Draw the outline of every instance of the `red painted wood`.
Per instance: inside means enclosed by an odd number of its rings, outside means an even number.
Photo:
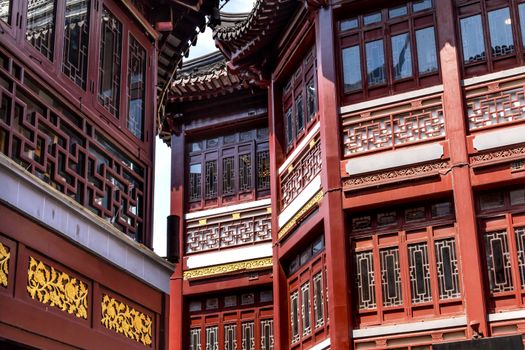
[[[440,53],[444,91],[444,107],[446,118],[446,129],[450,147],[450,156],[452,165],[453,189],[457,223],[459,234],[459,243],[462,262],[462,266],[469,266],[469,271],[463,277],[467,322],[471,327],[467,327],[467,335],[470,339],[477,331],[484,336],[488,336],[486,309],[486,298],[484,293],[483,270],[484,259],[482,259],[477,231],[476,218],[469,168],[465,166],[468,161],[465,118],[459,117],[465,115],[463,104],[463,95],[461,89],[460,58],[455,33],[454,12],[454,2],[450,0],[441,0],[436,2],[437,19],[440,25],[438,29],[439,37],[438,45]],[[474,325],[479,323],[479,327]]]
[[[324,218],[324,226],[327,262],[328,300],[328,311],[331,325],[330,330],[331,347],[335,349],[351,349],[351,313],[349,275],[347,259],[347,241],[344,226],[341,195],[341,181],[339,168],[341,138],[337,99],[337,90],[335,84],[337,80],[337,71],[335,67],[335,46],[333,40],[326,40],[334,37],[333,24],[333,14],[331,8],[320,8],[315,23],[318,66],[318,88],[319,110],[321,122],[321,154],[323,162],[323,168],[321,172],[322,186],[325,193],[320,209]]]

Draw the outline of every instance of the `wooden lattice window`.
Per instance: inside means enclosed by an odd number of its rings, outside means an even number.
[[[491,311],[515,307],[521,308],[524,306],[523,299],[525,292],[525,187],[508,188],[482,192],[478,193],[478,213],[480,229],[486,260],[487,288],[491,295],[490,304]]]
[[[86,0],[79,1],[75,0],[66,0],[64,32],[64,44],[63,53],[62,72],[76,84],[86,90],[88,57],[89,41],[90,2]]]
[[[456,249],[456,237],[452,204],[446,201],[427,205],[414,205],[403,208],[384,209],[373,213],[363,213],[352,215],[351,222],[352,231],[351,238],[353,249],[353,271],[357,298],[356,303],[357,312],[356,319],[358,324],[380,323],[392,320],[405,318],[407,308],[411,308],[418,317],[425,315],[432,317],[437,313],[462,311],[461,290],[459,262]]]
[[[45,57],[49,60],[52,60],[54,51],[55,18],[56,12],[56,0],[28,0],[26,16],[26,40]]]
[[[146,78],[146,64],[147,56],[146,51],[134,37],[130,35],[129,38],[128,65],[128,87],[127,91],[128,113],[128,128],[137,138],[142,139],[143,137],[143,133],[145,108]]]
[[[385,8],[362,14],[356,16],[354,10],[350,17],[342,19],[339,23],[339,32],[341,52],[342,89],[344,104],[373,97],[395,93],[399,91],[417,88],[437,83],[439,79],[439,72],[435,23],[432,0],[408,2],[400,6]]]

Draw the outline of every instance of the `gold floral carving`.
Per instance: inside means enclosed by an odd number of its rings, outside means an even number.
[[[314,206],[319,205],[324,195],[323,191],[321,190],[313,197],[293,216],[291,220],[287,222],[279,232],[278,235],[278,239],[283,238],[298,222],[307,212],[311,210]]]
[[[47,304],[74,315],[79,318],[87,319],[87,301],[88,289],[85,283],[77,279],[57,270],[50,266],[46,265],[30,256],[28,274],[27,290],[32,299],[37,300],[42,303]]]
[[[123,335],[133,340],[148,346],[152,344],[152,321],[151,317],[124,304],[107,295],[104,295],[101,303],[102,311],[102,316],[101,323],[107,328]]]
[[[184,271],[183,275],[185,280],[202,277],[233,272],[244,270],[250,270],[270,267],[273,265],[272,258],[265,258],[252,260],[220,265],[213,266],[204,268],[195,269]]]
[[[8,287],[8,275],[10,254],[8,248],[6,247],[1,243],[0,244],[0,285],[4,287]]]

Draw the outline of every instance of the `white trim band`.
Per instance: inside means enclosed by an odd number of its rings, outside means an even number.
[[[420,97],[428,95],[435,94],[443,92],[443,85],[436,85],[436,86],[398,94],[391,96],[379,98],[363,102],[350,105],[342,106],[340,109],[340,114],[345,114],[350,113],[381,106],[402,101],[407,100],[411,100]]]
[[[521,319],[525,319],[525,310],[518,310],[516,311],[501,312],[497,313],[489,314],[488,317],[489,322],[503,321],[508,320]]]
[[[494,130],[476,134],[473,140],[473,145],[476,150],[481,151],[492,149],[496,148],[525,142],[525,126],[517,126],[513,127],[499,128]]]
[[[359,338],[380,336],[393,334],[413,332],[429,330],[462,326],[467,326],[467,320],[466,316],[461,316],[459,317],[451,318],[416,322],[384,326],[380,326],[353,330],[353,338]]]
[[[312,129],[308,134],[298,145],[290,155],[283,163],[279,168],[278,171],[279,175],[282,174],[295,159],[299,154],[309,143],[314,137],[316,135],[320,128],[320,121],[316,123]]]
[[[197,254],[190,255],[187,257],[186,264],[188,269],[192,269],[210,266],[219,265],[235,262],[263,258],[272,256],[273,252],[271,243],[261,243],[252,246],[233,248],[229,248],[221,250]]]
[[[197,219],[203,217],[215,216],[240,211],[261,207],[268,207],[271,203],[271,198],[243,203],[240,204],[205,210],[185,214],[185,219],[188,220]]]

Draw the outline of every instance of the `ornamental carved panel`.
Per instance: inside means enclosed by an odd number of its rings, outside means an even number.
[[[152,345],[152,318],[149,316],[133,308],[128,305],[113,298],[107,295],[103,295],[101,306],[102,310],[101,323],[107,328],[125,336],[130,339],[148,346]]]
[[[148,186],[147,175],[147,165],[128,155],[106,136],[92,123],[63,104],[55,97],[50,95],[28,74],[24,75],[24,84],[0,68],[0,152],[13,160],[24,169],[60,192],[74,200],[124,233],[142,242],[145,234],[146,190]]]
[[[476,95],[467,99],[467,112],[469,127],[470,130],[476,130],[500,124],[523,120],[525,119],[525,100],[523,86],[515,87],[510,89],[500,90],[498,84],[485,87],[487,91],[482,94]]]
[[[319,138],[311,143],[311,145],[297,160],[293,162],[289,169],[282,174],[280,178],[282,203],[281,204],[283,209],[290,204],[320,172],[322,166],[321,149]]]
[[[412,101],[401,106],[389,106],[382,109],[353,114],[343,117],[343,142],[344,156],[348,157],[360,153],[382,149],[393,149],[397,146],[441,138],[445,136],[445,119],[440,96],[423,100]]]
[[[46,304],[83,319],[87,319],[88,305],[88,285],[78,279],[47,265],[33,257],[29,257],[29,263],[27,285],[27,291],[31,298],[40,302]]]
[[[0,286],[5,287],[9,286],[8,285],[9,265],[10,253],[9,248],[0,243]]]
[[[261,214],[235,219],[229,219],[202,225],[193,223],[188,225],[186,236],[186,253],[194,253],[249,244],[254,244],[259,242],[271,240],[271,215],[265,212],[262,216]]]

